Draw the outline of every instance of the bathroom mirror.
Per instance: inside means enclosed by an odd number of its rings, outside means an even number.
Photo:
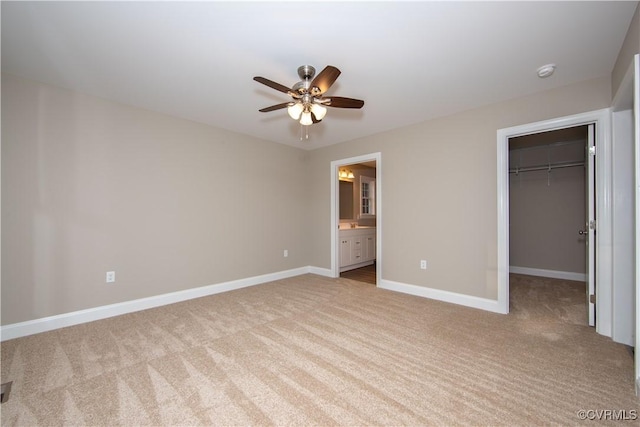
[[[350,220],[354,219],[354,183],[347,181],[339,181],[339,202],[340,220]]]

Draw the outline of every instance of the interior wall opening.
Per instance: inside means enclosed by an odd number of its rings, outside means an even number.
[[[588,125],[584,125],[509,138],[509,289],[511,309],[520,304],[528,306],[528,315],[545,317],[551,320],[588,326],[588,308],[586,298],[586,276],[588,272],[587,239],[587,205],[585,165]]]
[[[338,172],[339,186],[337,199],[339,215],[339,273],[340,277],[376,285],[377,281],[376,250],[376,230],[377,226],[376,203],[376,185],[377,169],[376,160],[340,166]]]

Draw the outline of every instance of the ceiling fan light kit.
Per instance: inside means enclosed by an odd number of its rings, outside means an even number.
[[[271,106],[258,110],[263,113],[281,109],[286,107],[290,117],[305,126],[320,122],[326,115],[327,107],[360,109],[364,105],[364,101],[352,98],[338,97],[324,97],[325,92],[330,88],[341,73],[339,69],[333,66],[326,66],[316,77],[314,66],[304,65],[298,68],[298,76],[302,79],[290,88],[257,75],[254,80],[290,96],[292,101]]]
[[[308,111],[303,111],[303,112],[300,119],[300,124],[306,126],[313,124],[313,119],[312,121],[311,113]]]
[[[292,119],[296,120],[300,119],[300,117],[304,109],[303,105],[300,103],[291,103],[288,107],[288,113]]]
[[[323,106],[319,104],[315,103],[311,105],[310,109],[311,111],[315,116],[317,120],[321,120],[325,117],[327,110],[324,106]]]

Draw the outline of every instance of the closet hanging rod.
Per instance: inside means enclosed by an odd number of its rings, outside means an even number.
[[[580,144],[583,145],[585,144],[585,139],[578,139],[576,140],[564,141],[558,142],[542,145],[526,146],[518,148],[510,148],[509,152],[515,152],[522,151],[550,149],[552,150],[556,148],[559,148],[564,146]]]
[[[517,174],[521,172],[537,171],[564,168],[582,166],[584,166],[584,161],[578,161],[576,162],[564,162],[552,164],[519,168],[513,168],[509,169],[509,173],[515,173]]]

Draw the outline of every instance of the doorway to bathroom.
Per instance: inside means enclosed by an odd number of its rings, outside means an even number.
[[[382,203],[381,180],[381,153],[370,154],[331,162],[332,216],[331,220],[332,230],[332,277],[340,277],[377,285],[381,277],[381,231]]]

